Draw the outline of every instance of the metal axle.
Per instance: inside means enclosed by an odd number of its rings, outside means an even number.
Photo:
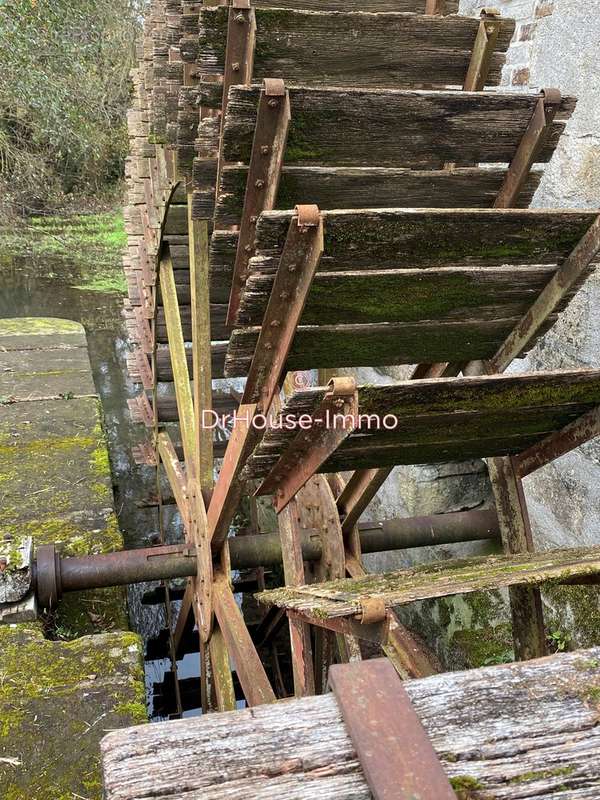
[[[121,585],[194,576],[197,571],[196,549],[186,544],[179,544],[115,552],[110,554],[62,558],[54,545],[43,545],[37,548],[35,561],[32,567],[33,586],[40,606],[44,608],[55,608],[63,593]],[[479,540],[499,539],[498,521],[495,511],[471,511],[405,519],[400,518],[373,523],[360,523],[359,530],[362,552],[370,553]],[[276,566],[282,563],[281,543],[279,533],[231,537],[228,541],[232,568],[237,570],[265,566]],[[319,560],[323,552],[320,534],[316,529],[303,529],[302,534],[302,552],[304,561]]]

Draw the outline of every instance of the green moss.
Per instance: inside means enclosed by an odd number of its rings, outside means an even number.
[[[561,777],[569,775],[573,773],[574,769],[573,767],[562,767],[553,769],[533,771],[522,774],[509,779],[509,783],[514,784],[519,784],[538,780],[542,780],[554,777]]]
[[[565,631],[569,633],[570,649],[586,648],[598,645],[600,641],[600,599],[597,588],[592,586],[578,586],[558,585],[554,583],[544,586],[543,594],[548,600],[546,611],[547,626],[550,630]]]
[[[59,333],[64,334],[75,333],[80,334],[84,334],[84,329],[79,323],[69,320],[55,318],[35,317],[29,317],[25,318],[6,318],[0,319],[0,336],[23,335],[38,335]]]
[[[450,777],[450,783],[457,796],[457,800],[475,800],[478,796],[477,792],[483,788],[483,785],[476,779],[466,775]]]
[[[469,667],[473,668],[511,662],[515,659],[512,647],[512,636],[510,623],[483,628],[465,629],[454,632],[451,641],[451,645],[460,649],[467,661]]]

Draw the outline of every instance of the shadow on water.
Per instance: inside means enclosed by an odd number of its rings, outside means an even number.
[[[101,399],[111,462],[116,511],[127,548],[145,547],[155,542],[157,526],[155,509],[139,508],[139,499],[155,493],[155,474],[152,468],[138,467],[132,459],[131,447],[143,437],[139,426],[131,423],[126,400],[139,392],[139,388],[129,380],[125,361],[129,348],[122,314],[123,296],[119,291],[99,291],[81,287],[89,280],[90,264],[79,264],[76,260],[52,255],[8,255],[0,237],[0,318],[38,316],[63,318],[80,322],[86,330],[90,358],[96,389]],[[145,644],[166,627],[164,605],[144,605],[141,598],[154,584],[138,584],[128,588],[128,602],[131,627],[143,637]],[[162,683],[170,668],[169,659],[157,659],[146,664],[146,685],[151,714],[155,717],[152,707],[152,692],[154,683]],[[184,677],[198,675],[198,656],[185,658],[181,664]],[[120,257],[115,254],[114,275],[120,275]]]

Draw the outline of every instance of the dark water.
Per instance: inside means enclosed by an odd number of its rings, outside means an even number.
[[[126,400],[140,392],[127,376],[126,359],[129,349],[122,316],[123,298],[119,292],[99,292],[76,288],[89,276],[89,264],[85,269],[75,261],[57,257],[34,258],[25,256],[7,257],[4,251],[0,272],[0,318],[40,316],[63,318],[80,322],[86,330],[90,358],[96,389],[101,398],[112,469],[116,511],[127,548],[149,546],[155,539],[157,530],[156,509],[139,507],[140,499],[156,492],[154,469],[135,465],[131,455],[131,447],[144,436],[140,426],[131,423]],[[130,587],[128,593],[129,616],[132,629],[141,634],[145,641],[154,636],[167,624],[163,605],[142,605],[142,595],[152,586],[145,584]],[[146,679],[150,707],[152,703],[152,684],[162,682],[166,670],[171,669],[168,660],[158,660],[146,664]],[[194,659],[187,656],[182,665],[182,674],[186,677],[198,676],[198,656]],[[115,263],[115,273],[121,268]]]

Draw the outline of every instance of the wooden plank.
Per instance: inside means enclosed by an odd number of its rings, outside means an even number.
[[[173,376],[169,347],[159,346],[156,351],[156,360],[157,380],[160,382],[172,382]],[[220,343],[212,342],[210,347],[211,361],[211,373],[214,378],[219,378],[223,377],[225,356],[227,348],[227,342]],[[188,365],[188,369],[193,375],[193,364],[192,353],[190,349],[186,347],[186,360]]]
[[[165,321],[170,350],[178,412],[186,463],[193,469],[194,459],[194,415],[192,397],[181,322],[173,272],[172,263],[168,254],[163,254],[160,263],[160,281],[163,297]]]
[[[194,473],[203,489],[210,491],[214,483],[213,444],[213,431],[202,424],[202,412],[212,408],[211,342],[210,327],[210,307],[208,287],[208,252],[209,244],[208,223],[203,220],[193,220],[191,216],[191,196],[188,200],[188,224],[190,247],[190,270],[192,357],[192,371],[194,406]]]
[[[278,521],[284,573],[285,585],[290,586],[297,586],[305,583],[304,567],[302,555],[298,503],[294,498],[278,516]],[[294,685],[294,693],[297,697],[315,694],[315,683],[312,659],[312,646],[310,628],[307,624],[288,615],[291,647],[291,655]]]
[[[585,233],[524,317],[492,359],[490,368],[497,371],[503,370],[523,349],[537,332],[545,319],[551,314],[571,287],[575,286],[586,273],[590,264],[597,256],[600,246],[600,217],[597,217]]]
[[[158,436],[157,441],[157,447],[160,458],[165,470],[174,497],[183,522],[187,532],[189,533],[191,520],[191,511],[186,478],[176,453],[169,434],[165,432],[161,432]]]
[[[596,693],[600,648],[557,655],[542,660],[449,673],[405,683],[405,687],[456,791],[511,800],[522,800],[523,796],[564,800],[595,800],[600,790],[600,733],[597,723]],[[371,796],[334,695],[330,694],[223,715],[212,715],[110,732],[102,744],[106,800],[134,800],[151,792],[179,800],[194,792],[212,800],[229,795],[267,800],[313,800],[317,796],[333,800],[370,800]],[[224,752],[228,760],[226,773],[223,769]],[[186,776],[185,789],[181,785],[182,770]]]
[[[300,325],[343,324],[352,319],[353,324],[411,322],[430,320],[488,320],[512,317],[525,313],[555,273],[555,267],[536,266],[513,268],[447,268],[443,269],[328,272],[316,274],[300,321]],[[239,317],[239,325],[261,325],[273,282],[273,276],[254,273],[247,282]]]
[[[488,470],[495,501],[504,552],[508,554],[530,553],[534,552],[534,547],[530,521],[521,480],[510,457],[488,459]],[[546,637],[540,588],[536,586],[513,586],[509,590],[515,657],[523,660],[540,657],[546,654]]]
[[[335,11],[339,12],[354,11],[361,11],[373,13],[382,12],[424,13],[426,0],[278,0],[278,7],[288,9],[299,9],[314,11]],[[459,0],[445,0],[445,8],[443,13],[447,15],[457,14],[459,6]],[[252,4],[259,8],[271,7],[273,0],[257,0]]]
[[[298,328],[290,349],[286,366],[287,370],[303,370],[315,368],[330,368],[408,364],[436,361],[465,360],[489,358],[517,322],[515,318],[496,320],[472,322],[468,321],[454,322],[427,321],[423,323],[383,323],[364,325],[324,325],[314,329],[302,326]],[[260,327],[234,329],[229,343],[224,370],[228,377],[247,375],[256,349]],[[554,317],[547,322],[552,325]]]
[[[408,208],[461,208],[492,207],[504,179],[505,170],[500,168],[467,167],[450,170],[420,170],[368,167],[283,167],[280,186],[274,208],[279,209],[291,208],[299,197],[323,209],[370,208],[392,208],[402,198]],[[242,165],[226,165],[222,171],[218,203],[215,210],[213,193],[207,192],[201,213],[211,217],[214,211],[216,227],[239,224],[242,209],[244,190],[248,168]],[[516,208],[528,208],[543,173],[538,170],[531,173],[518,199]],[[197,167],[198,181],[208,182]]]
[[[225,322],[227,308],[224,304],[216,303],[210,303],[210,309],[211,325],[210,334],[213,341],[226,341],[229,337],[229,332]],[[180,323],[183,337],[185,342],[191,342],[192,338],[192,310],[190,305],[179,305]],[[156,317],[156,336],[158,344],[168,343],[168,333],[166,317],[166,313],[163,308],[159,308]]]
[[[597,406],[600,395],[600,371],[576,370],[563,372],[504,376],[498,375],[440,380],[407,381],[387,386],[358,387],[359,403],[359,426],[318,470],[326,473],[355,468],[375,468],[401,464],[451,460],[450,455],[474,457],[486,455],[503,455],[520,452],[534,442],[543,440],[552,429],[560,430],[569,422]],[[248,465],[248,476],[257,477],[267,474],[295,439],[298,420],[304,415],[314,415],[321,402],[326,389],[318,388],[296,393],[281,412],[290,424],[285,427],[268,430]]]
[[[427,168],[440,168],[446,163],[501,163],[510,161],[524,133],[538,99],[536,95],[509,93],[487,93],[309,88],[290,88],[292,115],[285,157],[285,164],[356,166],[385,166]],[[223,156],[226,161],[249,163],[259,88],[235,86],[230,91],[229,113],[224,121],[223,136]],[[549,160],[564,128],[564,121],[573,113],[574,101],[570,98],[564,98],[559,116],[537,158],[542,162]],[[205,83],[208,88],[204,94],[206,104],[219,103],[219,97],[214,97],[214,86]],[[199,147],[205,147],[203,126],[199,127]]]
[[[559,264],[567,258],[598,217],[595,211],[578,211],[458,209],[398,209],[370,210],[324,211],[324,252],[318,271],[405,269],[472,266],[476,267],[533,264]],[[258,247],[256,256],[263,256],[261,261],[254,260],[252,267],[266,273],[275,270],[284,242],[292,212],[275,211],[262,214],[257,229]]]
[[[256,48],[253,79],[256,83],[266,77],[284,79],[291,84],[393,88],[445,87],[462,84],[469,66],[471,53],[479,28],[479,20],[466,17],[454,17],[448,20],[416,14],[392,13],[334,13],[323,10],[312,11],[257,8],[256,13]],[[201,9],[197,69],[204,74],[222,74],[224,66],[223,43],[226,39],[227,10],[222,7]],[[504,55],[514,32],[514,20],[499,21],[498,52],[491,57],[488,85],[499,84]],[[335,38],[335,48],[329,46]]]
[[[519,477],[524,477],[529,474],[565,454],[600,435],[600,408],[596,408],[581,416],[561,430],[552,434],[514,459]]]
[[[235,664],[236,672],[241,684],[248,705],[253,706],[275,702],[276,698],[247,629],[243,617],[230,588],[228,578],[221,574],[215,575],[214,593],[215,612],[228,650]]]
[[[231,672],[229,655],[222,632],[217,624],[213,630],[209,645],[211,669],[217,704],[217,710],[221,712],[235,710],[237,706],[234,687]]]
[[[378,597],[387,609],[421,600],[515,586],[537,586],[545,582],[595,576],[600,573],[600,547],[582,549],[567,549],[507,556],[493,556],[437,562],[395,572],[369,574],[358,580],[348,579],[320,584],[313,584],[294,589],[287,588],[261,592],[257,596],[260,602],[296,611],[315,624],[319,624],[319,620],[355,617],[362,614],[361,598]]]

